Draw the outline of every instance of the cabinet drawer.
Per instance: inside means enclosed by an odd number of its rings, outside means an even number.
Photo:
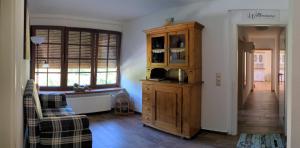
[[[152,88],[152,86],[150,85],[143,85],[142,90],[143,93],[147,94],[151,94]]]
[[[152,109],[151,105],[147,103],[143,103],[142,112],[147,114],[151,114],[152,113]]]
[[[143,113],[142,116],[143,123],[144,122],[150,123],[152,120],[152,118],[151,114],[147,114]]]
[[[150,94],[143,93],[142,98],[143,98],[142,102],[143,100],[143,103],[151,103],[151,101]]]

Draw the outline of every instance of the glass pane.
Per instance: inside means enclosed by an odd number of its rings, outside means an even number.
[[[49,73],[48,76],[48,86],[60,86],[60,83],[61,79],[60,81],[61,75],[58,73]]]
[[[153,37],[151,40],[152,44],[151,42],[152,50],[152,63],[163,63],[165,62],[164,58],[165,54],[165,48],[164,50],[165,42],[165,37],[163,36],[159,37]]]
[[[91,60],[80,60],[80,72],[91,72]]]
[[[97,79],[96,84],[98,85],[102,85],[106,84],[106,73],[97,73]]]
[[[52,58],[60,58],[62,53],[61,52],[61,45],[49,45],[49,57]]]
[[[79,60],[70,60],[69,58],[68,63],[68,72],[79,72]]]
[[[67,84],[69,86],[73,86],[75,83],[79,84],[79,73],[68,73]]]
[[[186,48],[185,50],[186,45],[185,38],[185,34],[177,34],[175,35],[171,35],[169,36],[170,42],[169,41],[170,51],[170,55],[169,60],[170,58],[170,63],[175,64],[182,64],[186,62]]]
[[[108,71],[117,71],[117,61],[115,60],[108,60]]]
[[[48,41],[48,29],[37,29],[36,32],[36,36],[44,37],[45,38],[45,42],[43,43],[47,43]]]
[[[79,58],[80,57],[79,46],[75,45],[69,45],[68,48],[68,57],[71,58]]]
[[[37,82],[39,86],[47,86],[47,74],[45,73],[36,73],[35,77],[35,81]]]
[[[107,59],[107,48],[109,47],[98,47],[98,58],[103,59]]]
[[[62,36],[60,35],[62,35],[62,31],[60,30],[50,30],[49,33],[49,43],[61,43]]]
[[[164,63],[164,51],[152,51],[152,63]]]
[[[81,44],[89,44],[90,45],[91,44],[92,36],[90,32],[81,32]]]
[[[164,49],[164,43],[165,39],[164,36],[160,36],[162,37],[153,37],[152,40],[152,49]]]
[[[106,72],[107,68],[107,61],[105,60],[98,60],[97,67],[97,72]]]
[[[36,61],[37,63],[36,64],[35,71],[38,72],[47,72],[47,68],[43,67],[43,66],[46,61],[47,60],[38,59],[40,60]]]
[[[107,84],[116,84],[117,80],[117,72],[109,72],[107,78]]]
[[[80,53],[81,51],[80,56],[82,58],[91,58],[92,54],[91,56],[92,51],[91,53],[92,49],[91,46],[81,46]]]
[[[109,46],[117,46],[117,35],[113,34],[110,34],[109,42]]]
[[[50,59],[48,62],[49,67],[48,68],[48,72],[61,72],[61,63],[60,59]]]
[[[48,49],[47,51],[48,47],[48,44],[42,44],[38,46],[37,47],[37,52],[34,54],[36,54],[38,58],[47,58],[48,54]],[[36,50],[36,46],[34,49]]]
[[[116,47],[109,47],[109,59],[117,59],[117,51]]]
[[[80,85],[90,85],[91,77],[91,73],[80,73]]]
[[[80,32],[76,31],[69,31],[69,32],[68,36],[69,34],[68,39],[68,44],[80,44]]]
[[[170,35],[170,43],[169,41],[170,45],[169,47],[172,48],[185,48],[185,34],[180,34],[176,35]]]
[[[175,64],[181,64],[186,62],[185,59],[186,59],[185,50],[186,49],[175,48],[171,48],[170,51],[170,56],[169,60],[170,58],[170,63]]]
[[[108,46],[108,34],[104,34],[100,33],[99,34],[98,44],[102,46]]]

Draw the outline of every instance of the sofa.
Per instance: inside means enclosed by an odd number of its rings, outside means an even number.
[[[34,80],[28,80],[24,93],[23,100],[24,98],[24,121],[26,132],[25,136],[26,138],[26,147],[35,148],[92,148],[92,134],[89,128],[89,121],[86,115],[76,115],[72,110],[72,108],[67,105],[66,98],[65,94],[38,94],[38,92]]]

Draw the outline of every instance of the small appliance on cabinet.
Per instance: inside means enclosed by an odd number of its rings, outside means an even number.
[[[204,26],[197,22],[188,22],[145,30],[147,37],[147,66],[146,79],[142,81],[142,106],[142,122],[146,125],[166,132],[186,138],[190,138],[196,134],[201,128],[201,96],[202,74],[202,30]]]

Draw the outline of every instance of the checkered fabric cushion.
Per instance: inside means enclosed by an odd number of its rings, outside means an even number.
[[[34,104],[33,92],[34,80],[28,80],[25,90],[24,95],[24,122],[28,131],[28,146],[31,148],[92,148],[92,134],[89,128],[89,123],[88,118],[84,115],[74,115],[71,108],[67,107],[66,99],[64,95],[54,96],[54,94],[48,95],[42,99],[45,101],[47,100],[47,103],[41,103],[43,107],[51,107],[49,108],[43,108],[43,119],[39,119],[37,115],[35,103]]]
[[[43,132],[60,132],[73,130],[75,131],[79,130],[88,129],[89,125],[89,121],[86,115],[75,115],[73,116],[55,117],[53,117],[43,118],[40,123],[40,130]]]
[[[40,141],[42,148],[92,148],[92,143],[91,138],[92,140],[91,131],[87,129],[83,130],[74,131],[56,132],[42,132],[41,135]]]
[[[66,100],[66,96],[63,94],[40,94],[39,96],[41,103],[41,105],[43,109],[48,108],[58,108],[65,107],[67,104]]]
[[[56,117],[65,116],[74,115],[75,113],[73,112],[71,107],[69,106],[67,106],[63,108],[47,108],[42,110],[43,114],[43,117]]]

